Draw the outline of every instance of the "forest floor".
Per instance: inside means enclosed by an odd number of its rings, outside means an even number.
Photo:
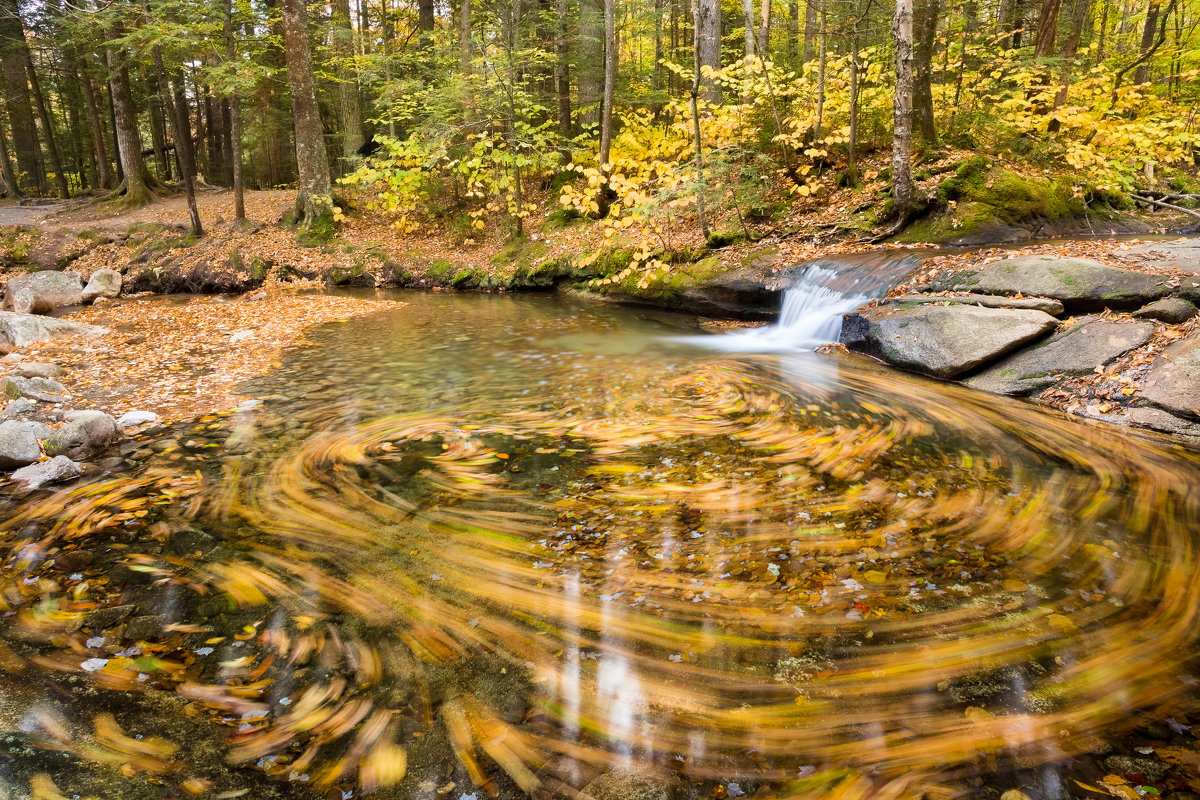
[[[465,247],[450,233],[432,227],[410,235],[398,235],[382,218],[369,212],[350,214],[334,240],[320,247],[298,245],[295,235],[277,222],[295,199],[292,190],[247,192],[246,209],[252,228],[234,226],[232,193],[214,188],[199,193],[199,208],[207,236],[196,242],[184,237],[188,208],[180,195],[132,211],[111,211],[91,200],[33,205],[0,204],[0,225],[19,225],[2,240],[9,265],[0,278],[65,261],[84,275],[103,267],[127,272],[152,255],[191,265],[269,264],[266,280],[239,299],[209,294],[170,299],[145,293],[117,302],[79,310],[72,318],[110,328],[100,340],[51,342],[24,350],[25,358],[57,362],[70,371],[82,404],[119,414],[134,409],[153,411],[165,418],[181,418],[229,408],[240,400],[234,389],[243,379],[266,373],[286,350],[304,345],[304,332],[311,326],[402,305],[396,301],[357,296],[335,296],[314,292],[331,272],[362,273],[362,253],[409,270],[441,264],[486,271],[502,270],[509,245],[500,234],[479,236],[477,243]],[[1090,257],[1115,266],[1155,272],[1200,270],[1200,252],[1174,251],[1170,262],[1139,238],[1083,239],[948,252],[928,257],[903,291],[938,274],[1021,252]],[[831,240],[813,221],[827,217],[828,204],[816,217],[798,212],[785,227],[807,234],[769,235],[752,244],[733,245],[713,252],[726,269],[738,268],[750,254],[769,246],[777,273],[820,255],[895,246]],[[543,243],[542,256],[579,255],[607,241],[599,225],[576,225],[564,230],[544,230],[530,234],[529,241]],[[1095,381],[1080,380],[1076,392],[1044,398],[1044,403],[1069,410],[1094,407]],[[1169,231],[1185,221],[1176,214],[1144,214],[1154,229]],[[151,240],[166,228],[175,238]],[[27,261],[14,266],[14,250]],[[418,273],[413,284],[426,284]]]

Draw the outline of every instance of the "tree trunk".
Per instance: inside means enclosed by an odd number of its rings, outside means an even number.
[[[1153,47],[1160,8],[1160,0],[1149,0],[1141,40],[1140,53],[1146,53]],[[1133,81],[1134,85],[1140,85],[1148,82],[1150,75],[1150,59],[1146,58],[1136,69]]]
[[[697,177],[696,202],[698,221],[701,232],[706,241],[710,235],[705,205],[706,181],[705,182],[702,136],[698,105],[701,89],[701,54],[700,25],[694,25],[693,42],[693,80],[690,96],[690,105],[693,127],[694,146],[696,155],[696,173]],[[699,4],[704,0],[693,0],[693,17],[698,20],[700,15]]]
[[[123,177],[124,201],[129,208],[149,204],[154,198],[153,188],[158,184],[149,173],[142,155],[142,145],[138,130],[136,113],[133,103],[128,72],[123,55],[113,49],[107,49],[106,53],[110,74],[110,90],[113,109],[114,125]],[[118,39],[123,33],[118,24],[110,34],[110,39]]]
[[[755,49],[755,21],[753,0],[742,0],[742,8],[744,24],[744,56],[748,60],[754,55]],[[747,74],[751,74],[751,69],[747,60]]]
[[[461,0],[459,14],[459,40],[461,68],[465,75],[468,71],[472,55],[472,19],[471,8],[472,0]]]
[[[95,183],[98,188],[110,190],[116,186],[105,140],[106,127],[104,119],[99,110],[94,87],[82,61],[77,61],[77,68],[87,111],[91,133],[93,155],[97,172]]]
[[[771,0],[761,0],[760,5],[760,25],[758,30],[757,51],[759,57],[765,60],[770,60],[770,30],[772,19],[772,5]]]
[[[204,236],[195,195],[195,166],[190,142],[191,138],[190,127],[185,110],[179,103],[179,94],[170,87],[159,48],[155,47],[152,51],[152,55],[157,77],[157,82],[163,105],[167,108],[180,165],[180,171],[190,216],[190,233],[196,237]]]
[[[860,12],[861,2],[856,0],[852,24],[850,52],[849,109],[849,129],[847,147],[847,158],[846,181],[852,185],[856,185],[858,181],[857,172],[857,151],[859,84],[859,44]]]
[[[704,66],[714,71],[721,68],[721,8],[719,0],[698,0],[695,9],[695,48],[697,56],[697,68],[702,74]],[[700,79],[702,99],[718,104],[721,100],[721,89],[714,80],[701,74]]]
[[[1061,0],[1042,0],[1037,29],[1034,54],[1036,58],[1048,58],[1054,55],[1058,21],[1061,5]]]
[[[420,44],[422,48],[427,48],[431,47],[433,42],[432,35],[435,25],[434,4],[433,0],[418,0],[418,29],[420,33]]]
[[[923,141],[930,146],[936,146],[937,139],[932,92],[932,65],[940,8],[940,0],[920,0],[917,13],[914,18],[915,37],[913,101],[913,109],[915,120]]]
[[[351,164],[365,140],[363,131],[362,116],[358,82],[358,72],[354,67],[354,34],[351,24],[349,0],[336,0],[333,4],[333,42],[336,55],[337,93],[342,136],[342,174],[348,172]]]
[[[16,0],[1,0],[0,5],[0,71],[3,77],[4,103],[8,113],[18,180],[39,188],[43,183],[38,164],[36,135],[32,104],[28,86],[25,58],[26,45],[23,24]]]
[[[307,10],[303,0],[282,0],[284,39],[288,81],[291,90],[298,177],[298,192],[292,220],[305,230],[310,229],[321,220],[331,216],[332,204],[332,188],[322,125],[317,102],[308,34]]]
[[[243,149],[241,125],[241,94],[236,90],[230,93],[230,126],[232,185],[234,200],[234,213],[235,223],[245,222],[243,164]],[[233,22],[234,6],[233,0],[229,0],[226,5],[224,20],[225,58],[228,65],[237,62],[237,56]]]
[[[604,66],[604,10],[601,0],[579,0],[579,27],[577,79],[579,121],[581,125],[595,124],[599,121],[602,102]]]
[[[1090,0],[1073,0],[1071,8],[1071,25],[1067,40],[1064,45],[1062,54],[1065,61],[1062,70],[1062,76],[1061,87],[1056,96],[1055,103],[1056,108],[1063,106],[1068,98],[1071,69],[1071,60],[1076,57],[1082,38],[1083,31],[1091,12]]]
[[[0,132],[0,172],[6,185],[4,195],[10,198],[21,198],[21,194],[16,179],[11,161],[6,137],[2,129]]]
[[[54,130],[51,117],[35,71],[31,50],[26,42],[24,49],[25,63],[32,95],[35,101],[35,105],[44,133],[47,150],[60,198],[65,199],[71,197],[66,175],[54,136]]]
[[[817,85],[815,139],[819,140],[822,136],[824,107],[826,87],[827,57],[827,0],[820,0],[818,42],[818,81]]]
[[[610,164],[612,132],[612,120],[617,71],[618,47],[615,28],[615,0],[604,0],[604,41],[605,45],[604,68],[604,81],[600,123],[599,167],[606,179],[611,173]],[[609,204],[608,199],[609,188],[607,179],[598,188],[599,217],[607,216]]]
[[[903,221],[911,215],[913,208],[913,192],[911,170],[913,64],[913,19],[912,0],[897,0],[892,30],[895,52],[896,85],[893,108],[894,129],[891,167],[894,211],[898,218]]]
[[[570,83],[570,57],[567,24],[568,0],[556,0],[556,57],[555,70],[557,101],[557,123],[558,133],[562,142],[560,154],[564,164],[571,161],[571,153],[566,141],[572,134]]]

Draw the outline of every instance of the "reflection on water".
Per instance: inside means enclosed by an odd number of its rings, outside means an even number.
[[[999,399],[814,355],[719,357],[660,344],[666,322],[544,298],[414,296],[403,311],[325,328],[319,343],[252,387],[264,405],[169,430],[130,444],[131,470],[5,509],[2,597],[8,611],[0,660],[6,695],[0,706],[0,778],[16,791],[121,797],[213,796],[292,797],[567,797],[614,769],[682,797],[960,797],[1021,786],[1033,796],[1056,797],[1076,779],[1072,758],[1137,725],[1142,711],[1181,727],[1193,703],[1190,670],[1199,604],[1195,458]]]

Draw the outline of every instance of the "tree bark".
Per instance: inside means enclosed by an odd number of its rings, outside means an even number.
[[[24,51],[25,63],[32,95],[35,101],[35,105],[43,130],[51,167],[55,174],[56,185],[60,198],[65,199],[71,197],[66,174],[60,156],[54,136],[53,122],[38,80],[32,57],[32,53],[26,40]]]
[[[472,0],[461,0],[459,14],[459,41],[461,69],[465,75],[468,70],[472,56]]]
[[[6,186],[4,194],[10,198],[18,198],[22,196],[18,186],[9,152],[6,136],[2,130],[0,130],[0,171]]]
[[[1153,47],[1160,9],[1160,0],[1149,0],[1141,38],[1140,53],[1150,52]],[[1133,81],[1134,85],[1140,85],[1148,82],[1150,74],[1150,59],[1146,58],[1135,70]]]
[[[351,164],[365,140],[363,131],[362,114],[358,82],[358,71],[353,67],[354,52],[354,34],[351,24],[349,0],[335,0],[333,4],[332,34],[336,60],[338,109],[342,132],[342,174],[348,172]]]
[[[719,0],[698,0],[694,8],[695,46],[697,57],[697,68],[702,74],[704,66],[714,71],[721,68],[721,8]],[[700,74],[701,98],[717,104],[721,101],[721,89],[712,78]]]
[[[235,223],[241,223],[245,221],[243,162],[243,147],[241,125],[241,94],[235,89],[230,95],[230,125],[232,184],[234,199],[234,213]],[[229,0],[226,5],[224,20],[225,59],[228,64],[234,64],[237,60],[235,29],[233,22],[234,4],[233,0]],[[348,0],[343,0],[346,4],[348,12]],[[361,118],[360,123],[360,137],[361,135]]]
[[[433,0],[418,0],[418,29],[420,33],[420,44],[422,48],[428,48],[432,46],[433,42],[431,34],[433,33],[435,25],[434,4]]]
[[[312,68],[311,50],[308,35],[307,11],[304,0],[282,0],[284,39],[288,80],[291,90],[298,175],[298,192],[292,220],[305,230],[311,229],[319,220],[330,215],[332,207],[332,188],[323,128],[319,114]]]
[[[600,122],[599,168],[606,178],[611,174],[610,159],[611,155],[612,121],[617,71],[618,49],[615,27],[615,0],[604,0],[604,41],[605,45],[604,68],[604,82]],[[598,188],[599,217],[607,216],[609,204],[608,199],[609,189],[607,179]]]
[[[577,71],[579,120],[582,125],[596,124],[600,119],[603,91],[604,59],[604,12],[602,0],[579,0],[579,15],[578,64]]]
[[[932,91],[932,64],[939,16],[941,8],[939,0],[921,0],[914,17],[915,31],[913,106],[915,120],[923,141],[930,146],[937,145],[937,138]]]
[[[40,188],[43,183],[38,161],[36,134],[31,97],[29,92],[25,60],[26,43],[23,23],[16,0],[1,0],[0,5],[0,72],[3,78],[4,103],[8,113],[17,172],[16,179]]]
[[[760,23],[758,31],[757,50],[759,57],[765,60],[770,60],[770,31],[772,20],[772,4],[771,0],[761,0],[760,5]]]
[[[560,154],[564,164],[571,161],[571,152],[565,141],[571,137],[573,129],[572,122],[570,86],[570,56],[567,25],[568,0],[556,0],[555,10],[556,14],[556,56],[555,71],[557,102],[557,123],[558,133],[562,142]]]
[[[701,89],[701,58],[700,25],[695,25],[693,29],[693,81],[690,94],[690,105],[693,127],[694,147],[696,155],[696,172],[697,178],[696,203],[698,222],[703,237],[707,240],[710,234],[705,205],[706,181],[705,182],[702,136],[698,105]],[[700,16],[699,5],[704,0],[693,0],[693,15],[697,20]]]
[[[1058,21],[1061,5],[1061,0],[1042,0],[1035,43],[1035,58],[1048,58],[1054,55]]]
[[[204,236],[195,195],[195,166],[191,145],[191,133],[185,110],[179,105],[179,93],[170,87],[159,48],[155,47],[152,51],[153,60],[156,71],[158,87],[163,104],[168,110],[180,166],[180,170],[190,217],[190,233],[196,237]]]
[[[913,64],[913,17],[912,0],[897,0],[892,28],[892,35],[895,51],[896,86],[893,107],[892,183],[894,212],[901,221],[911,216],[913,208],[913,193],[911,169]]]
[[[149,173],[142,155],[142,144],[138,130],[136,113],[133,102],[128,72],[123,55],[110,47],[106,52],[110,75],[109,83],[113,110],[114,126],[123,178],[123,192],[126,206],[135,207],[150,203],[155,197],[152,187],[156,187],[157,183]],[[110,39],[118,39],[123,33],[119,24],[110,32]]]

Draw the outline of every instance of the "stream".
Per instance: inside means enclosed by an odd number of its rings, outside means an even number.
[[[57,492],[0,500],[0,796],[44,798],[569,798],[712,798],[994,797],[1017,787],[1035,799],[1080,796],[1100,779],[1094,759],[1150,728],[1177,750],[1198,710],[1193,660],[1200,634],[1200,463],[1183,448],[883,368],[859,357],[729,341],[746,335],[811,344],[829,334],[805,312],[771,330],[698,343],[692,319],[542,296],[406,293],[402,309],[317,329],[313,347],[290,354],[273,374],[248,383],[242,409],[143,432],[124,445],[125,466]],[[817,264],[806,274],[822,312],[877,289],[835,284],[838,270]]]

